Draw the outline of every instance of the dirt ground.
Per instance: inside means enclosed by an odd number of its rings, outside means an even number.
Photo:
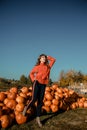
[[[87,107],[86,109],[82,108],[82,110],[80,107],[79,109],[69,110],[64,112],[52,113],[48,113],[41,116],[41,120],[43,124],[43,127],[41,128],[40,129],[36,123],[35,118],[33,117],[24,124],[20,125],[16,124],[14,124],[9,128],[3,129],[5,128],[1,128],[1,130],[87,130]]]

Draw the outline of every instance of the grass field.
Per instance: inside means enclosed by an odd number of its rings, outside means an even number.
[[[27,122],[21,125],[18,125],[15,120],[10,127],[5,129],[6,128],[1,128],[1,125],[0,128],[2,130],[87,130],[87,108],[77,108],[72,110],[71,109],[64,112],[60,111],[59,111],[56,113],[43,113],[43,116],[42,114],[41,119],[43,126],[42,128],[39,128],[36,122],[34,115],[31,116],[27,121]],[[1,87],[1,91],[8,90],[5,88]],[[86,97],[87,97],[87,95],[83,95]]]
[[[41,120],[43,124],[43,127],[41,128],[37,127],[39,126],[37,125],[34,117],[30,117],[32,118],[30,119],[25,123],[21,125],[15,124],[17,123],[12,124],[12,126],[8,128],[4,129],[5,128],[1,128],[1,130],[40,130],[38,129],[47,130],[87,130],[87,109],[81,108],[83,109],[78,108],[78,109],[66,111],[65,112],[51,113],[45,114],[41,116]]]

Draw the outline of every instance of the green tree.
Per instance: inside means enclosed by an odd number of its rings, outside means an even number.
[[[23,84],[27,84],[27,77],[24,75],[23,74],[20,78],[20,82]]]

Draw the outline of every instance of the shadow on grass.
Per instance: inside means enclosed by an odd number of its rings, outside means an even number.
[[[43,113],[42,117],[43,116],[46,116],[44,117],[46,118],[41,121],[43,125],[50,119],[58,115],[59,114],[65,112],[63,111],[59,111],[54,113],[53,112],[47,113]]]
[[[50,119],[51,119],[59,114],[64,113],[65,112],[61,110],[57,112],[54,112],[56,113],[50,112],[48,113],[44,111],[41,116],[41,121],[43,125]],[[34,120],[35,122],[36,116],[35,112],[33,115],[29,116],[29,117],[26,123],[28,122],[32,122],[30,123],[32,124]]]

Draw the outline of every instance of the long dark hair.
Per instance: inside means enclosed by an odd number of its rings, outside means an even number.
[[[39,55],[39,56],[37,60],[36,65],[39,65],[40,63],[40,58],[43,56],[45,56],[46,60],[44,64],[48,65],[49,63],[47,57],[47,55],[43,54]]]

